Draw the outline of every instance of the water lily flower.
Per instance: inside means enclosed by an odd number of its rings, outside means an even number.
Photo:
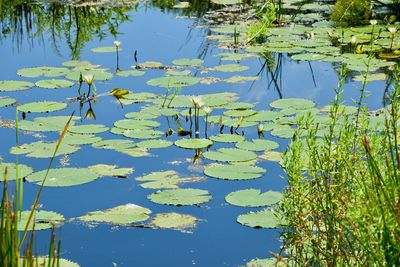
[[[389,31],[391,35],[393,35],[397,32],[397,28],[393,27],[389,27],[388,30]]]
[[[357,42],[357,37],[354,35],[352,35],[351,39],[351,43],[354,44]]]
[[[93,83],[94,77],[95,76],[91,74],[89,75],[85,75],[84,78],[85,81],[90,87]]]
[[[116,48],[119,48],[121,44],[121,42],[119,41],[114,41],[114,44]]]
[[[373,19],[374,20],[370,20],[370,24],[373,26],[375,26],[377,24],[377,20]]]
[[[214,110],[212,108],[207,106],[208,107],[204,107],[204,112],[205,110],[206,115],[208,115]]]
[[[258,124],[258,133],[262,133],[264,129],[264,124],[260,124],[259,126]]]
[[[201,98],[202,97],[196,96],[194,97],[192,97],[192,101],[196,108],[199,108],[203,106],[204,104],[204,103]]]

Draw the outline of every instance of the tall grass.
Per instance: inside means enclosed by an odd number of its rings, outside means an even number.
[[[285,191],[285,196],[279,208],[279,212],[286,222],[286,227],[282,234],[283,240],[282,255],[289,256],[289,266],[400,266],[400,156],[398,147],[400,106],[400,70],[396,69],[392,92],[391,105],[377,112],[384,118],[381,124],[372,124],[375,113],[368,112],[362,105],[365,95],[365,86],[367,79],[367,72],[357,105],[357,113],[349,115],[340,103],[342,98],[345,73],[344,68],[336,92],[336,97],[329,111],[329,123],[325,125],[315,122],[311,115],[302,119],[286,154],[283,165],[288,177],[288,186]],[[326,127],[325,133],[320,139],[322,127]]]
[[[69,127],[72,117],[72,115],[61,132],[52,157],[49,163],[46,174],[40,186],[30,210],[28,219],[21,234],[19,226],[21,220],[22,204],[22,180],[18,175],[18,164],[16,164],[16,182],[13,196],[10,197],[7,178],[8,170],[5,168],[2,199],[0,205],[0,266],[14,267],[27,266],[39,266],[38,258],[34,251],[34,218],[39,199],[56,154]],[[60,242],[56,243],[54,228],[51,235],[47,267],[58,265]],[[16,134],[18,143],[18,114],[17,112],[16,127]],[[25,240],[30,229],[33,228],[29,237],[25,242]],[[25,245],[24,251],[21,250],[24,243]]]

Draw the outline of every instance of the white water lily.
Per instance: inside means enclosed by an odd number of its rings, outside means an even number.
[[[374,26],[377,24],[377,20],[373,19],[374,20],[370,20],[370,24]]]
[[[201,98],[200,96],[194,96],[196,97],[192,97],[192,101],[196,108],[199,108],[203,106],[204,104],[204,103]]]
[[[357,38],[354,34],[351,38],[351,43],[354,44],[357,42]]]
[[[397,32],[397,28],[393,27],[389,27],[388,30],[389,31],[391,35],[393,35]]]
[[[204,107],[204,112],[205,110],[206,115],[208,115],[214,110],[212,108],[207,106],[208,107]]]
[[[121,42],[119,41],[114,41],[114,44],[116,48],[119,48],[121,44]]]
[[[264,128],[264,124],[259,124],[258,127],[258,133],[259,133],[263,132]]]
[[[93,84],[94,76],[95,75],[90,74],[88,75],[86,75],[83,77],[85,81],[89,86]]]

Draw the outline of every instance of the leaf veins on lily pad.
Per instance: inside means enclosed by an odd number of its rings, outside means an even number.
[[[169,189],[161,191],[158,191],[148,196],[148,199],[158,204],[179,206],[186,205],[194,205],[204,203],[210,201],[212,197],[207,190],[196,189],[188,188],[183,189]]]
[[[102,211],[96,211],[90,212],[83,216],[76,218],[84,222],[97,223],[107,223],[119,225],[130,225],[130,224],[144,221],[148,219],[151,212],[152,211],[148,209],[134,204],[130,203],[128,204],[122,205]]]

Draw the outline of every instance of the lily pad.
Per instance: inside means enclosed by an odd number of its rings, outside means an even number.
[[[272,191],[268,191],[263,193],[258,189],[244,189],[246,190],[241,190],[233,192],[227,195],[225,199],[229,204],[244,207],[257,207],[270,206],[277,203],[282,200],[283,194],[279,192]]]
[[[151,212],[152,211],[148,209],[134,204],[130,203],[128,204],[122,205],[102,211],[98,211],[90,212],[83,216],[76,218],[84,222],[97,223],[107,223],[119,225],[130,225],[130,224],[144,221],[148,219]]]
[[[79,81],[80,75],[84,76],[89,75],[93,75],[94,79],[94,81],[104,81],[113,78],[113,74],[101,69],[93,69],[91,70],[73,71],[66,75],[65,77],[68,79],[76,81]]]
[[[0,81],[0,92],[3,91],[9,91],[7,92],[13,91],[17,91],[26,90],[32,88],[34,85],[34,83],[22,81],[10,80],[2,80],[4,81]]]
[[[80,267],[80,265],[72,261],[65,259],[61,258],[57,258],[57,266],[62,267]],[[49,259],[48,257],[36,257],[32,258],[35,263],[37,262],[39,264],[36,266],[48,266],[49,262],[53,262],[53,259]],[[29,266],[29,265],[28,261],[24,261],[24,258],[21,258],[20,261],[21,265],[19,266]]]
[[[145,75],[145,72],[144,71],[136,70],[123,70],[125,71],[120,71],[116,73],[119,76],[125,77],[134,76],[134,77],[141,76]]]
[[[132,168],[119,168],[118,169],[116,165],[100,164],[96,164],[98,165],[93,165],[88,167],[89,170],[101,176],[109,176],[121,178],[125,178],[133,172],[135,170]]]
[[[128,119],[124,119],[115,122],[114,125],[116,127],[129,130],[133,130],[137,129],[142,130],[149,129],[155,127],[157,127],[161,124],[156,121],[150,120],[140,120]]]
[[[210,146],[214,143],[212,141],[208,139],[194,138],[186,138],[184,139],[180,139],[175,142],[175,145],[182,148],[191,149],[196,149],[205,148]]]
[[[268,140],[258,139],[254,139],[256,140],[240,142],[235,145],[237,148],[246,150],[255,151],[260,151],[271,150],[275,149],[279,147],[279,144],[276,142]]]
[[[248,66],[244,66],[237,64],[222,64],[218,66],[212,68],[212,70],[216,71],[225,72],[239,72],[244,71],[249,69],[249,67]]]
[[[11,148],[10,153],[18,155],[24,154],[28,157],[37,158],[50,158],[53,156],[57,143],[58,142],[54,142],[46,143],[42,141],[38,141],[36,142],[24,144],[17,146]],[[65,143],[61,143],[60,147],[59,147],[55,156],[63,155],[67,154],[71,154],[79,150],[81,148],[78,146],[72,145]]]
[[[177,70],[171,69],[166,72],[166,75],[179,76],[187,76],[191,75],[192,72],[189,70]]]
[[[41,80],[35,83],[36,86],[41,88],[56,89],[61,88],[65,88],[72,87],[74,84],[74,82],[68,80],[60,79],[50,79],[48,80]]]
[[[105,132],[109,130],[109,128],[101,124],[86,124],[88,125],[83,125],[73,126],[68,129],[69,132],[77,134],[92,134]]]
[[[153,172],[147,175],[141,177],[137,177],[136,180],[144,182],[139,185],[144,188],[157,189],[175,189],[179,188],[179,184],[184,183],[192,182],[196,182],[204,180],[204,178],[196,176],[189,177],[185,178],[181,178],[178,173],[172,170],[167,171],[159,172]]]
[[[232,148],[221,148],[216,151],[208,151],[203,153],[203,156],[208,159],[218,161],[227,162],[248,161],[253,160],[257,158],[257,156],[254,152],[240,149]]]
[[[182,206],[183,205],[194,205],[204,203],[210,201],[212,197],[207,190],[196,189],[188,188],[183,189],[169,189],[161,191],[158,191],[148,196],[148,199],[158,204]]]
[[[153,86],[157,86],[165,88],[179,88],[194,85],[200,82],[201,79],[197,77],[187,76],[166,76],[164,77],[154,78],[148,81],[147,80],[147,84]]]
[[[312,101],[307,99],[299,98],[284,98],[272,102],[270,105],[271,107],[279,109],[291,108],[298,109],[307,109],[311,108],[315,106],[315,103]]]
[[[36,211],[32,219],[28,228],[28,230],[32,230],[34,224],[35,230],[40,230],[49,229],[53,227],[54,226],[58,226],[62,224],[65,220],[64,216],[60,214],[55,212],[49,211],[39,210],[41,211]],[[31,211],[27,210],[28,211],[22,211],[21,216],[20,214],[18,225],[18,230],[22,232],[25,228],[27,224],[29,216]]]
[[[283,158],[283,153],[281,152],[272,151],[268,151],[258,157],[265,160],[267,160],[277,162],[282,162]]]
[[[200,59],[199,59],[181,58],[180,59],[176,59],[171,62],[175,65],[184,66],[198,66],[202,64],[203,64],[204,61]]]
[[[156,139],[162,137],[166,133],[158,130],[154,130],[147,128],[146,129],[128,130],[124,130],[122,134],[124,134],[122,135],[129,138],[142,139]]]
[[[230,134],[217,134],[219,135],[211,136],[210,138],[212,141],[219,142],[233,143],[240,142],[244,141],[245,139],[244,137],[240,135]]]
[[[66,103],[50,101],[44,101],[40,102],[34,102],[28,103],[18,106],[18,110],[22,112],[31,113],[40,113],[51,112],[61,110],[67,108],[67,104]]]
[[[223,113],[225,116],[236,117],[246,117],[251,116],[257,113],[257,111],[253,110],[249,110],[247,109],[243,110],[239,109],[241,110],[230,110],[226,111]]]
[[[118,49],[114,46],[104,46],[100,47],[92,48],[91,51],[97,53],[105,53],[116,52],[117,50]],[[120,51],[122,50],[119,46],[118,50]]]
[[[103,138],[90,134],[84,134],[86,135],[79,134],[69,133],[67,134],[66,134],[62,142],[71,145],[83,145],[90,144],[101,141],[102,139]]]
[[[285,260],[279,261],[278,262],[276,258],[265,258],[261,259],[255,258],[257,259],[252,259],[252,260],[246,263],[246,267],[283,267],[288,266],[287,262],[283,261]]]
[[[4,97],[0,97],[0,107],[4,107],[12,105],[16,103],[16,100],[14,98]]]
[[[137,143],[136,145],[141,148],[151,149],[158,148],[165,148],[170,146],[173,145],[173,142],[165,140],[158,139],[156,140],[148,140]]]
[[[171,212],[169,213],[163,213],[157,214],[150,224],[155,227],[165,229],[170,229],[181,230],[181,231],[188,228],[193,228],[197,225],[198,218],[195,217],[191,215],[175,213],[176,212]]]
[[[244,76],[236,75],[229,78],[222,80],[229,83],[243,83],[247,81],[255,81],[259,79],[259,77],[257,76]]]
[[[42,67],[25,68],[19,69],[17,72],[18,75],[24,77],[35,78],[43,76],[46,77],[52,77],[63,76],[69,73],[70,69],[62,67],[58,67],[40,66]]]
[[[16,178],[16,170],[18,167],[18,176],[19,178],[23,178],[32,173],[33,169],[30,167],[26,165],[22,164],[18,164],[18,166],[14,163],[8,163],[0,162],[0,182],[4,181],[5,174],[5,170],[7,167],[7,179],[8,181],[15,180]]]
[[[71,116],[49,116],[45,117],[37,117],[32,121],[27,120],[23,120],[19,121],[19,128],[23,130],[32,131],[40,131],[38,132],[45,131],[61,131],[68,121],[70,117]],[[80,118],[75,116],[73,118],[72,116],[71,126],[75,123],[74,121]]]
[[[54,168],[49,171],[46,181],[44,185],[52,187],[59,187],[79,185],[91,182],[97,179],[102,176],[86,168]],[[44,170],[36,172],[26,177],[27,181],[39,184],[41,184],[46,174],[47,170]]]
[[[277,228],[279,227],[279,223],[277,218],[273,211],[267,209],[260,211],[256,212],[252,212],[244,214],[238,216],[237,221],[239,223],[243,225],[255,228]]]
[[[211,177],[216,178],[228,180],[245,180],[259,178],[264,174],[266,170],[262,168],[253,166],[224,165],[222,164],[213,164],[205,167],[204,174]]]
[[[129,119],[144,120],[151,120],[159,117],[159,115],[155,114],[148,113],[144,112],[130,112],[126,114],[125,113],[125,117]]]

